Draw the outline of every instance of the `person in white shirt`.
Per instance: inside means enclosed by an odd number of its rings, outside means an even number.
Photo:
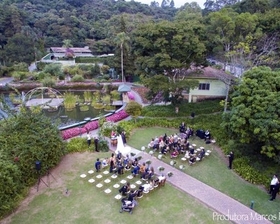
[[[277,175],[274,175],[272,180],[271,181],[270,189],[271,191],[271,196],[270,201],[274,201],[272,200],[276,199],[276,196],[279,191],[279,181]]]
[[[89,132],[87,134],[87,142],[89,148],[91,144],[91,136]]]

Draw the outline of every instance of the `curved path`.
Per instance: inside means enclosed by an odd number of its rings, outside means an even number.
[[[257,213],[253,210],[237,201],[236,200],[196,179],[177,169],[146,153],[133,148],[130,149],[138,156],[142,156],[142,160],[151,160],[154,167],[164,166],[166,170],[173,172],[173,176],[166,179],[170,184],[179,189],[194,197],[214,210],[213,215],[213,220],[219,221],[220,220],[228,220],[233,223],[242,224],[265,224],[272,223],[261,215]],[[135,95],[135,99],[138,103],[142,103],[142,99],[136,92],[132,91]],[[90,133],[94,136],[97,136],[99,131],[95,130]],[[110,146],[111,151],[115,151],[115,147]]]

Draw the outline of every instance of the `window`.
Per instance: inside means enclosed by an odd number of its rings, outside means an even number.
[[[210,83],[199,83],[199,88],[197,89],[202,90],[210,90]]]

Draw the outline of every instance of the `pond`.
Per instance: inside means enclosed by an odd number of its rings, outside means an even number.
[[[91,119],[104,115],[108,113],[102,109],[96,109],[89,105],[88,108],[90,108],[86,111],[82,111],[80,110],[80,106],[76,106],[73,110],[69,111],[65,110],[64,106],[60,106],[57,110],[53,111],[50,111],[46,109],[43,110],[45,115],[55,122],[57,122],[59,127],[62,127],[77,123],[84,120]]]
[[[98,109],[94,108],[91,103],[87,103],[79,102],[70,110],[66,109],[62,102],[57,106],[53,108],[47,108],[43,109],[44,114],[48,117],[61,128],[78,123],[82,121],[88,121],[97,117],[99,117],[115,111],[123,105],[111,106],[110,110]],[[12,108],[16,108],[16,102],[20,102],[22,96],[13,95],[9,94],[4,94],[4,98],[7,104]],[[79,99],[83,99],[84,91],[71,91],[71,94],[75,95]],[[34,97],[28,99],[36,98],[40,100],[40,95],[39,98],[34,93]],[[43,93],[41,101],[43,99],[43,95],[48,98],[50,98]],[[64,96],[62,91],[60,98]]]

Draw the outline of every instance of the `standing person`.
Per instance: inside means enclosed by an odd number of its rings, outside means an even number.
[[[229,164],[228,168],[231,169],[232,169],[232,165],[234,158],[234,154],[232,150],[228,156],[229,158]]]
[[[279,182],[278,178],[276,174],[274,174],[270,184],[270,187],[269,194],[272,194],[273,190]]]
[[[99,172],[101,168],[101,163],[98,157],[97,160],[95,163],[96,172]]]
[[[89,132],[87,132],[87,139],[88,149],[90,147],[91,143],[91,136]]]
[[[271,183],[270,188],[271,186],[271,196],[270,201],[274,201],[272,200],[276,199],[276,196],[279,191],[279,181],[277,177],[277,175],[274,175],[272,180]]]
[[[96,152],[99,152],[98,147],[99,140],[96,136],[94,139],[94,143]]]
[[[113,173],[113,170],[115,166],[115,156],[113,152],[109,160],[109,165],[110,167],[109,172],[112,173]]]
[[[126,138],[126,133],[123,131],[121,134],[122,139],[124,147],[125,145],[126,147],[126,141],[127,143]]]

